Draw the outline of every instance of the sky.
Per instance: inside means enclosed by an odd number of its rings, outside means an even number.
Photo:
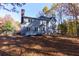
[[[52,4],[53,3],[27,3],[26,5],[20,8],[17,8],[18,11],[19,9],[19,13],[11,12],[1,9],[0,10],[0,17],[4,17],[6,15],[12,15],[10,16],[14,18],[14,20],[19,21],[20,21],[20,11],[21,9],[25,9],[25,16],[36,17],[37,17],[37,16],[41,10],[42,10],[44,6],[48,6],[48,8],[50,8]],[[11,6],[7,6],[5,7],[11,8]]]

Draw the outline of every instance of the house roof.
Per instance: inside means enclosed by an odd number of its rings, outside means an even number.
[[[51,20],[51,18],[43,16],[37,17],[39,18],[32,17],[24,16],[24,18],[26,18],[38,20],[45,20],[46,21]]]

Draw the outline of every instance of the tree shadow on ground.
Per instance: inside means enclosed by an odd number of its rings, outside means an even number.
[[[10,54],[5,52],[1,50],[0,51],[0,56],[12,56]]]
[[[24,55],[22,54],[27,53],[26,55],[28,55],[30,53],[35,53],[39,55],[51,55],[49,56],[57,55],[61,55],[59,54],[64,55],[78,56],[79,56],[79,43],[74,43],[70,40],[66,39],[61,39],[56,37],[48,38],[47,38],[43,36],[27,37],[16,37],[14,38],[10,36],[10,37],[9,36],[7,37],[2,36],[0,37],[1,40],[0,41],[1,42],[3,43],[0,43],[0,46],[6,46],[15,45],[15,47],[17,47],[21,49],[20,52],[21,53],[17,55]],[[35,46],[37,46],[37,45],[41,47],[40,49],[39,47],[33,48]],[[2,39],[1,38],[2,37],[7,39],[4,40]],[[9,42],[4,44],[4,41],[7,42]],[[10,39],[8,39],[9,37]],[[12,55],[11,53],[10,55]],[[16,55],[18,54],[14,54]]]

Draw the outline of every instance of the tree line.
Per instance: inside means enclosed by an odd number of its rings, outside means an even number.
[[[54,5],[53,3],[50,9],[46,6],[43,8],[43,12],[47,15],[48,15],[52,16],[50,15],[55,14],[56,15],[57,23],[57,28],[59,33],[61,34],[74,36],[78,36],[79,35],[78,31],[79,33],[79,18],[78,20],[79,14],[79,4],[77,3],[55,3]]]

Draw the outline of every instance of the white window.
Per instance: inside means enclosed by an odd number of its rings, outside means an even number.
[[[29,19],[27,18],[23,20],[25,21],[23,22],[28,22]]]
[[[25,29],[28,31],[30,31],[30,28],[28,27]]]
[[[38,26],[37,28],[36,26],[34,31],[38,31]]]
[[[28,22],[32,22],[32,19],[28,19]]]

